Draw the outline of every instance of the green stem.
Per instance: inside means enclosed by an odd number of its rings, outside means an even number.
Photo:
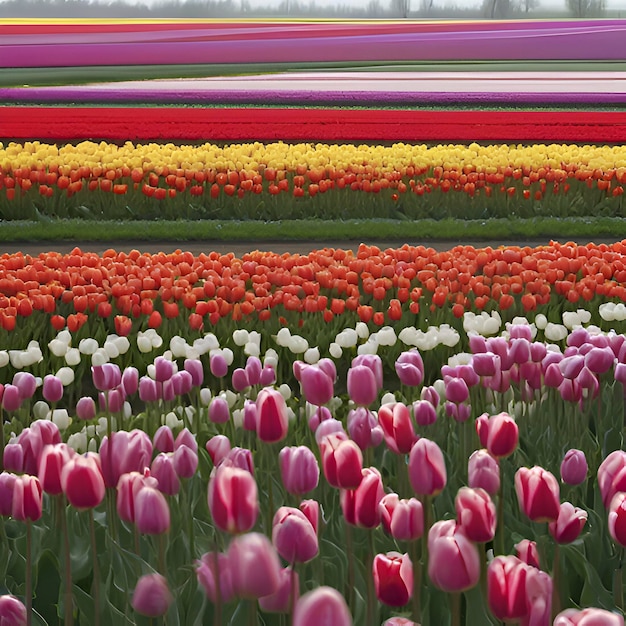
[[[63,538],[64,564],[64,626],[73,625],[73,602],[72,583],[71,566],[70,543],[66,517],[67,513],[65,502],[65,496],[62,494],[58,496],[58,503],[61,510],[61,527]]]
[[[347,588],[348,605],[351,612],[354,616],[355,602],[355,573],[353,555],[354,557],[353,547],[352,528],[350,524],[344,520],[346,537],[346,551],[348,563],[348,590]]]
[[[219,547],[216,535],[215,539],[213,555],[214,563],[214,568],[213,568],[215,580],[215,587],[216,597],[214,605],[214,617],[213,622],[214,626],[222,626],[222,603],[219,568]]]
[[[25,593],[27,626],[31,626],[32,622],[32,553],[32,522],[28,519],[26,522],[26,561],[25,584]]]
[[[166,566],[166,551],[168,540],[168,533],[163,533],[158,536],[158,562],[159,572],[165,577],[167,573]]]
[[[553,570],[552,574],[553,582],[552,605],[552,619],[554,619],[561,609],[561,580],[560,569],[561,571],[560,562],[560,548],[558,543],[556,543],[554,553]]]
[[[619,551],[620,558],[618,566],[614,571],[613,584],[613,596],[616,607],[622,611],[624,610],[623,584],[624,554],[624,548],[620,546]]]
[[[369,551],[368,552],[366,577],[367,583],[367,620],[366,622],[368,626],[375,626],[376,600],[373,573],[373,562],[375,554],[374,537],[373,530],[367,530]]]
[[[424,531],[422,537],[422,566],[424,572],[428,572],[428,536],[431,524],[432,524],[432,496],[424,496],[423,501],[424,527]]]
[[[95,526],[93,509],[89,509],[89,521],[90,531],[91,547],[93,562],[93,587],[94,609],[94,626],[100,626],[100,609],[101,605],[100,600],[100,574],[98,560]]]
[[[1,406],[0,408],[0,471],[1,473],[4,469],[3,463],[3,459],[5,444],[4,421],[4,416],[3,411]]]
[[[257,615],[256,600],[248,600],[248,622],[249,626],[257,626],[258,622]]]
[[[289,607],[288,612],[288,623],[293,626],[293,617],[296,600],[296,595],[299,591],[297,583],[296,565],[295,561],[291,564],[290,583]]]
[[[411,619],[416,623],[421,623],[421,601],[422,567],[419,550],[420,546],[419,541],[415,540],[409,543],[409,552],[413,566],[413,570],[414,574],[413,579],[412,610],[412,614]]]
[[[504,522],[504,465],[500,462],[500,486],[498,495],[497,512],[496,540],[494,544],[496,556],[505,554],[505,540],[504,535],[505,531]]]
[[[452,607],[451,622],[451,626],[461,626],[461,593],[459,592],[451,593],[452,597]]]

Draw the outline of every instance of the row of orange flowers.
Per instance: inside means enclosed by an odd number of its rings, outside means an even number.
[[[424,312],[428,313],[449,308],[459,319],[468,310],[530,311],[551,303],[562,309],[579,302],[626,301],[626,241],[607,245],[558,243],[537,247],[477,248],[463,245],[443,252],[419,245],[385,249],[361,244],[357,251],[327,248],[304,255],[254,251],[237,258],[234,254],[149,253],[108,251],[101,256],[75,249],[69,255],[51,252],[33,256],[20,253],[0,256],[0,319],[3,329],[13,331],[17,321],[38,310],[47,313],[56,329],[67,325],[74,332],[93,314],[115,320],[117,332],[129,333],[134,319],[148,320],[150,326],[159,327],[164,318],[182,317],[197,331],[223,319],[268,321],[275,311],[280,315],[295,315],[301,319],[310,314],[319,314],[326,322],[346,312],[353,312],[363,321],[381,324]]]

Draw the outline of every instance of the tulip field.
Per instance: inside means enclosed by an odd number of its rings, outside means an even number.
[[[624,626],[626,582],[626,241],[594,243],[555,240],[543,245],[457,245],[444,250],[408,242],[389,247],[372,242],[282,254],[251,249],[245,254],[206,252],[90,251],[79,241],[71,252],[1,253],[0,265],[0,625],[337,626]],[[198,221],[371,220],[374,239],[378,220],[464,220],[623,217],[626,179],[626,90],[621,89],[624,20],[517,22],[226,22],[34,21],[0,23],[0,224],[79,220],[90,224]],[[555,85],[501,93],[532,78],[497,75],[510,86],[483,93],[470,75],[459,76],[479,110],[437,108],[463,96],[440,77],[420,91],[414,82],[461,57],[502,71],[502,63],[534,63]],[[544,104],[553,110],[498,110],[505,102]],[[309,86],[321,76],[322,82],[345,81],[345,90]],[[586,68],[565,80],[570,63]]]

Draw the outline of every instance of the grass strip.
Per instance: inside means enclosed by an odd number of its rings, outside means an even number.
[[[256,242],[263,241],[359,241],[394,240],[400,242],[423,241],[504,241],[555,238],[559,240],[605,238],[618,240],[626,237],[626,221],[620,218],[587,217],[583,218],[557,218],[458,220],[453,219],[412,221],[388,220],[349,220],[345,221],[287,220],[272,222],[247,221],[89,221],[76,219],[40,222],[13,221],[0,223],[0,242],[59,242],[170,241],[175,242],[208,241]]]

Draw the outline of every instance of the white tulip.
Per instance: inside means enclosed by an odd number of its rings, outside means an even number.
[[[57,408],[52,411],[49,418],[60,430],[64,430],[69,427],[72,422],[67,410],[63,408]]]
[[[35,402],[32,408],[33,417],[36,419],[47,419],[48,414],[50,413],[50,406],[45,401],[42,400]]]
[[[582,325],[582,321],[580,317],[577,312],[567,311],[562,313],[562,317],[563,325],[567,327],[567,328],[571,330]]]
[[[294,354],[302,354],[308,350],[309,346],[308,342],[305,338],[298,335],[292,335],[289,340],[288,347],[290,351]]]
[[[244,354],[248,356],[254,356],[256,357],[260,356],[260,345],[254,342],[247,342],[244,346]]]
[[[348,328],[342,331],[335,336],[335,341],[340,347],[345,348],[351,348],[357,345],[359,337],[356,330]]]
[[[451,367],[456,367],[462,365],[471,365],[473,354],[461,352],[456,354],[449,357],[447,364]]]
[[[185,357],[187,343],[184,338],[178,336],[174,336],[170,341],[170,349],[174,358],[180,358]]]
[[[286,384],[284,383],[279,386],[278,390],[282,397],[287,401],[291,398],[292,393],[291,388]]]
[[[108,339],[113,342],[116,346],[120,354],[126,354],[130,348],[130,341],[128,337],[115,335],[111,335]]]
[[[329,353],[333,358],[338,359],[342,357],[343,351],[340,345],[335,342],[332,342],[329,346]]]
[[[263,361],[264,366],[269,366],[275,369],[277,368],[279,359],[278,353],[272,348],[269,348],[265,353]]]
[[[72,339],[71,333],[67,329],[63,329],[58,333],[56,338],[61,341],[62,341],[68,345],[68,346],[71,345]]]
[[[111,360],[117,358],[120,354],[117,346],[114,342],[107,339],[104,343],[102,348],[106,353]]]
[[[544,334],[546,338],[550,341],[560,341],[564,339],[568,336],[568,330],[566,326],[549,322],[544,330]]]
[[[13,367],[17,369],[21,369],[24,367],[23,362],[23,351],[19,350],[9,350],[9,356],[10,362]]]
[[[258,331],[250,331],[248,334],[248,341],[245,343],[251,343],[249,342],[256,343],[260,348],[262,336],[261,335]]]
[[[178,417],[173,411],[169,411],[164,417],[164,425],[168,426],[170,429],[175,430],[179,428],[185,426],[182,420],[178,418]]]
[[[91,360],[92,365],[96,366],[98,365],[102,365],[106,363],[110,360],[108,355],[104,348],[100,348],[92,355]]]
[[[318,347],[314,347],[308,349],[304,354],[304,360],[306,363],[313,364],[317,363],[320,359],[320,352]]]
[[[580,308],[576,311],[580,319],[582,324],[587,324],[590,322],[591,318],[591,312],[586,309]]]
[[[203,406],[208,407],[211,401],[212,397],[212,393],[210,389],[208,388],[201,388],[200,391],[200,401]]]
[[[233,331],[233,340],[236,345],[240,347],[244,346],[248,341],[248,331],[244,329],[238,329]]]
[[[368,339],[366,342],[358,346],[357,351],[357,355],[368,354],[377,354],[379,344],[376,340],[374,333]]]
[[[81,361],[81,351],[77,348],[70,348],[65,355],[65,359],[66,363],[70,366],[77,366]]]
[[[60,379],[64,387],[66,387],[74,382],[75,378],[75,374],[74,370],[70,367],[62,367],[56,372],[55,376]]]
[[[392,346],[396,344],[397,339],[395,331],[392,326],[383,326],[377,333],[377,341],[379,345],[384,346]]]
[[[87,447],[87,434],[86,434],[85,430],[70,435],[67,441],[67,445],[78,453],[82,454],[86,451]]]
[[[237,428],[243,428],[244,416],[244,409],[237,409],[233,410],[231,414],[234,425]]]
[[[356,325],[355,330],[357,334],[357,336],[361,339],[366,339],[368,338],[370,333],[369,328],[366,323],[362,322],[358,322]]]
[[[137,346],[139,351],[145,354],[150,352],[154,349],[152,343],[151,339],[143,333],[139,332],[137,336]]]
[[[411,346],[416,346],[418,337],[418,331],[415,327],[409,326],[402,329],[397,337],[406,345]]]
[[[68,344],[56,338],[48,342],[48,347],[50,351],[54,356],[59,357],[64,357],[67,352],[69,348]]]
[[[289,343],[291,336],[290,330],[286,326],[280,329],[275,337],[275,340],[278,345],[282,347],[287,347]]]
[[[203,339],[206,343],[209,351],[215,349],[219,348],[219,341],[214,333],[209,332],[204,335]]]
[[[230,390],[226,390],[226,391],[221,393],[220,396],[224,397],[226,399],[229,409],[233,409],[232,408],[236,403],[239,397],[239,395]]]
[[[83,338],[79,343],[78,350],[83,354],[87,355],[91,355],[98,349],[99,345],[97,341],[93,338]]]
[[[392,392],[388,392],[384,394],[383,395],[381,399],[381,406],[388,404],[392,404],[396,402],[396,400],[395,396]]]
[[[434,381],[433,386],[439,395],[440,398],[446,398],[445,393],[446,387],[445,383],[442,379],[438,379]]]
[[[98,452],[98,447],[96,439],[90,439],[88,443],[87,451],[90,452],[94,453]]]
[[[544,330],[546,327],[548,323],[547,317],[544,314],[540,313],[535,316],[534,325],[535,323],[536,328],[540,330]]]
[[[0,350],[0,368],[4,367],[9,364],[10,361],[8,352],[5,350]]]

